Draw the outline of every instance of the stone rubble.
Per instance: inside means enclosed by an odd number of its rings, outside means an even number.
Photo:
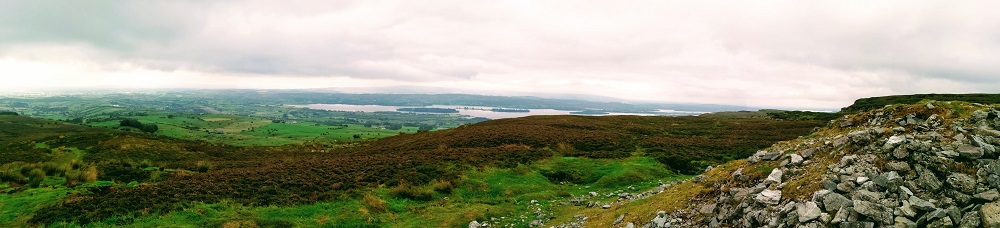
[[[662,222],[673,221],[669,227],[967,227],[1000,227],[1000,153],[996,150],[1000,143],[1000,111],[996,106],[974,105],[964,109],[976,109],[964,120],[950,102],[930,101],[922,104],[892,106],[831,121],[825,132],[848,132],[801,138],[789,143],[778,143],[749,157],[744,165],[734,172],[728,182],[714,183],[716,188],[729,189],[693,199],[687,208],[671,214],[661,212],[644,227],[665,227]],[[749,177],[744,173],[763,164],[778,165],[765,177]],[[805,180],[807,172],[820,179]]]

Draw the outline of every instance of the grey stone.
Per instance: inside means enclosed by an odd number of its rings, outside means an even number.
[[[807,149],[797,152],[804,158],[808,158],[812,157],[812,156],[816,151],[816,149],[814,148],[809,148],[811,149]]]
[[[835,193],[830,193],[824,196],[822,202],[826,211],[831,212],[835,210],[838,210],[843,207],[848,207],[852,206],[852,201],[840,194],[833,192]]]
[[[899,159],[903,159],[909,156],[909,152],[906,147],[898,147],[894,149],[891,154],[896,158]]]
[[[904,186],[900,186],[899,189],[901,194],[905,194],[906,197],[913,196],[914,194],[910,189]]]
[[[657,215],[655,218],[651,220],[652,226],[653,227],[657,228],[661,228],[670,227],[669,223],[668,218],[665,211],[659,211],[658,210]]]
[[[825,180],[823,181],[822,182],[823,188],[826,190],[833,191],[837,189],[837,183],[834,182],[830,180]]]
[[[628,222],[625,227],[626,228],[635,228],[635,224],[631,222]]]
[[[765,204],[772,205],[776,205],[780,202],[781,198],[781,194],[782,194],[780,190],[774,190],[766,189],[768,190],[764,190],[755,197],[755,201]]]
[[[866,190],[861,189],[863,190],[858,190],[852,193],[852,199],[855,200],[859,200],[872,202],[876,202],[882,199],[883,196],[879,193],[873,192]]]
[[[905,162],[899,161],[893,161],[885,164],[885,169],[889,171],[908,172],[910,169],[909,165]]]
[[[981,226],[989,228],[1000,228],[1000,202],[989,203],[985,204],[980,208],[979,215],[981,218]]]
[[[772,171],[768,176],[765,181],[766,182],[777,183],[781,183],[782,181],[783,172],[782,171],[780,168],[776,168],[772,170]]]
[[[976,185],[977,183],[975,178],[967,174],[961,173],[953,173],[946,178],[946,182],[953,188],[967,194],[971,194],[975,193]]]
[[[788,157],[790,157],[790,164],[794,165],[798,165],[802,163],[804,159],[803,158],[802,156],[796,154],[792,154]]]
[[[1000,191],[999,193],[997,189],[990,189],[992,190],[985,191],[974,195],[973,197],[977,200],[979,200],[989,202],[995,201],[998,198],[1000,198]]]
[[[543,226],[543,224],[541,220],[534,220],[529,223],[529,227],[539,227]]]
[[[904,204],[900,207],[898,209],[901,215],[905,216],[909,218],[913,218],[917,216],[918,214],[910,204],[909,202],[905,200],[901,202]]]
[[[917,186],[925,187],[923,189],[931,191],[936,191],[941,188],[943,184],[937,178],[933,173],[927,170],[923,170],[922,172],[919,172],[919,175],[916,181]]]
[[[984,153],[989,154],[995,154],[997,149],[996,148],[996,147],[990,144],[985,142],[981,136],[975,135],[974,135],[971,140],[972,144],[977,146],[981,148]]]
[[[935,207],[933,204],[927,201],[915,196],[910,196],[909,200],[908,201],[913,208],[922,211],[929,211],[934,209]]]
[[[796,213],[798,216],[798,221],[801,223],[807,222],[818,218],[822,212],[818,206],[815,202],[808,201],[808,202],[798,205],[796,209]]]
[[[605,204],[601,207],[604,209],[610,209],[612,206],[609,204]]]
[[[897,217],[894,219],[895,225],[895,227],[906,228],[916,228],[917,224],[911,220],[905,217]]]
[[[942,157],[948,158],[952,158],[959,157],[960,155],[960,153],[950,150],[943,150],[945,151],[941,151],[935,152],[936,155]]]
[[[984,154],[984,150],[978,147],[963,144],[963,145],[958,146],[957,150],[960,155],[964,158],[973,159],[977,159],[983,156]]]
[[[854,210],[858,213],[866,216],[878,221],[882,224],[891,224],[893,218],[890,210],[888,210],[883,206],[879,204],[866,201],[858,200],[853,201],[854,206]]]
[[[482,226],[479,222],[474,220],[475,221],[470,222],[468,226],[470,228],[481,228]]]
[[[771,160],[775,160],[780,157],[781,153],[782,152],[774,151],[768,151],[760,156],[762,160],[766,160],[770,161]]]
[[[853,208],[847,207],[840,207],[834,217],[832,218],[831,223],[834,224],[838,224],[847,221],[849,217],[852,212]]]
[[[947,228],[954,227],[954,223],[949,217],[945,217],[934,221],[927,225],[927,227],[932,227],[939,228],[937,227],[943,228]]]
[[[715,212],[717,205],[718,204],[712,203],[704,205],[700,208],[699,212],[703,214],[704,215],[709,215]]]
[[[743,175],[742,170],[743,172],[743,168],[742,167],[738,169],[731,174],[731,177],[738,177]]]
[[[862,221],[855,221],[851,222],[846,222],[841,224],[839,228],[872,228],[876,225],[872,222]]]
[[[979,227],[981,221],[979,213],[973,212],[969,212],[971,213],[966,213],[960,221],[960,228],[974,228]]]
[[[623,215],[618,216],[614,223],[613,224],[613,225],[617,225],[622,223],[624,221],[625,215],[626,214],[621,214]]]

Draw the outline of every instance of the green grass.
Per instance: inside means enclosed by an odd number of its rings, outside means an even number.
[[[339,144],[357,141],[353,136],[358,134],[361,140],[388,137],[402,133],[413,133],[417,131],[417,127],[405,127],[399,130],[392,130],[377,128],[365,127],[359,124],[349,124],[345,127],[324,125],[304,121],[293,123],[274,123],[270,120],[261,118],[222,114],[200,115],[177,115],[172,118],[168,118],[169,113],[153,113],[147,116],[134,116],[128,118],[135,118],[145,124],[156,124],[159,128],[156,134],[177,138],[199,140],[242,146],[273,146],[314,142]],[[117,128],[120,123],[116,120],[99,122],[92,122],[87,125],[110,128]],[[225,134],[215,134],[220,130]]]
[[[25,227],[30,225],[25,222],[32,217],[35,211],[45,205],[56,203],[68,194],[74,191],[68,188],[33,188],[11,194],[0,194],[0,226],[5,227]]]
[[[623,159],[597,159],[570,157],[555,157],[515,168],[486,168],[466,171],[459,180],[453,181],[455,187],[450,193],[434,192],[431,200],[415,200],[391,196],[392,187],[385,186],[362,191],[384,201],[383,210],[370,207],[359,197],[347,197],[334,201],[295,206],[272,206],[258,207],[246,206],[226,201],[213,204],[191,204],[182,209],[165,214],[135,215],[113,217],[98,223],[87,224],[88,227],[111,227],[120,224],[136,227],[214,227],[231,225],[277,226],[282,227],[466,227],[469,221],[503,217],[502,222],[524,225],[534,219],[522,222],[518,219],[522,216],[532,217],[537,207],[555,217],[572,217],[571,210],[561,210],[559,203],[592,191],[606,193],[624,189],[632,183],[637,188],[628,192],[639,192],[652,188],[659,181],[665,182],[690,177],[671,173],[661,164],[648,157],[635,157]],[[579,184],[566,184],[554,183],[542,174],[542,170],[564,168],[578,169],[590,175],[586,178],[587,182]],[[413,187],[430,190],[436,181]],[[59,227],[79,227],[79,224],[50,224]],[[611,202],[617,198],[600,197],[594,200]],[[537,205],[529,204],[530,200],[539,200]],[[97,182],[84,185],[89,186],[101,185]]]

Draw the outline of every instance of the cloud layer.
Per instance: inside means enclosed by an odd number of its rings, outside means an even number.
[[[189,87],[288,88],[414,85],[521,92],[580,93],[652,101],[679,101],[779,107],[830,108],[845,106],[858,97],[907,93],[996,92],[1000,85],[1000,27],[1000,15],[989,11],[1000,7],[998,2],[844,1],[816,2],[788,1],[753,1],[749,2],[689,1],[407,1],[62,1],[40,0],[0,3],[0,73],[8,83],[3,88],[112,86],[117,87]]]

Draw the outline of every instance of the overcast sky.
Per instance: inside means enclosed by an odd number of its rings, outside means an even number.
[[[1000,1],[664,1],[499,1],[382,1],[374,0],[352,1],[305,0],[289,1],[188,1],[0,0],[0,90],[13,91],[65,88],[305,88],[403,86],[432,86],[490,91],[589,94],[635,100],[710,103],[776,107],[823,108],[833,109],[848,105],[856,98],[891,94],[1000,92]]]

